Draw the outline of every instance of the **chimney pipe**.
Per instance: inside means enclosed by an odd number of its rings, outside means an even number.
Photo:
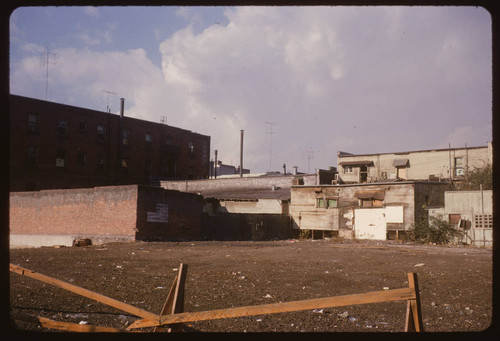
[[[241,130],[241,135],[240,152],[240,177],[244,176],[243,175],[243,142],[244,130]]]
[[[120,98],[121,103],[120,108],[120,117],[123,118],[124,116],[124,103],[125,99],[124,98]]]

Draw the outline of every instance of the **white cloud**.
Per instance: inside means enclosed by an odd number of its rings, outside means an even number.
[[[307,171],[310,160],[312,170],[335,165],[337,150],[362,153],[435,148],[444,143],[476,145],[491,140],[491,131],[485,128],[491,114],[491,71],[489,67],[491,40],[483,11],[471,9],[376,7],[238,7],[225,10],[227,25],[213,24],[201,30],[193,29],[203,21],[198,12],[190,8],[179,8],[177,15],[186,19],[189,24],[158,45],[162,56],[161,69],[155,66],[142,48],[118,52],[96,52],[71,48],[57,50],[57,65],[51,68],[51,95],[53,99],[86,107],[93,106],[104,109],[106,97],[102,90],[113,91],[126,98],[126,115],[159,122],[161,116],[167,116],[169,124],[211,136],[211,150],[217,149],[219,159],[227,163],[238,164],[240,129],[245,130],[244,167],[259,172],[269,169],[270,137],[265,122],[273,122],[272,147],[272,168],[279,171],[285,162],[289,171],[294,164]],[[11,71],[12,92],[34,94],[36,88],[44,88],[44,73],[39,70],[39,57],[32,56],[14,64]],[[95,39],[102,39],[103,35],[94,34]]]
[[[90,16],[91,17],[95,17],[95,18],[99,17],[99,9],[97,7],[89,6],[85,6],[83,9],[84,13]]]

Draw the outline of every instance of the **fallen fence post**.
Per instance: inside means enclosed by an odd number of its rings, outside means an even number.
[[[187,265],[181,263],[178,270],[178,273],[175,278],[167,298],[161,311],[160,316],[171,314],[179,313],[183,312],[184,306],[184,288],[187,269]],[[153,332],[168,331],[168,332],[175,331],[180,331],[183,325],[177,324],[170,326],[155,326]]]
[[[417,277],[416,273],[408,273],[408,279],[409,287],[414,289],[415,295],[415,299],[409,299],[407,303],[407,309],[405,325],[405,331],[408,332],[414,331],[417,332],[423,332],[423,325],[422,321],[420,301],[418,284]]]
[[[18,266],[10,264],[10,271],[18,274],[42,281],[43,282],[53,285],[74,293],[94,300],[105,304],[140,317],[145,318],[151,321],[159,321],[160,316],[141,309],[117,300],[108,297],[74,285],[52,278]]]

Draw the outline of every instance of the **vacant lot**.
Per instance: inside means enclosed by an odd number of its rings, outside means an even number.
[[[188,264],[184,310],[188,312],[309,299],[407,287],[407,272],[418,273],[424,327],[426,331],[480,331],[488,328],[492,320],[492,250],[468,247],[417,246],[390,242],[338,242],[331,240],[302,241],[287,240],[263,242],[222,242],[148,243],[140,242],[64,248],[12,249],[10,253],[12,263],[111,297],[159,315],[180,263]],[[406,301],[364,305],[197,322],[185,326],[185,331],[210,332],[404,332]],[[12,312],[42,316],[52,319],[77,323],[124,328],[138,318],[121,311],[29,278],[10,273],[10,298]],[[35,324],[17,321],[16,325],[19,330],[41,330]]]

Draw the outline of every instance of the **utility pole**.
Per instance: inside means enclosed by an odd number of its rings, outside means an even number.
[[[243,177],[243,144],[244,130],[241,130],[241,134],[240,149],[240,177]]]

